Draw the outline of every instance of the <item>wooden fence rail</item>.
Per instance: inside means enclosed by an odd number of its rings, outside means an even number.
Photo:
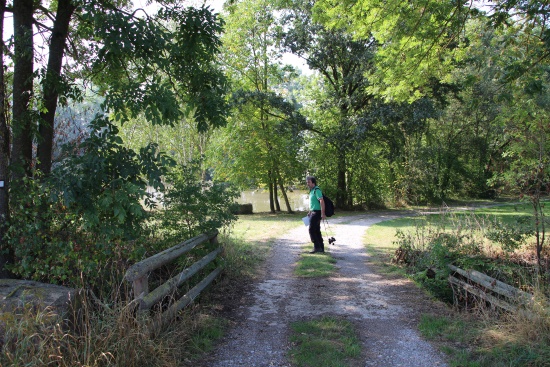
[[[523,308],[533,302],[534,298],[532,294],[525,292],[475,270],[464,270],[452,265],[447,266],[455,273],[448,276],[448,280],[452,286],[457,286],[465,291],[478,297],[494,305],[510,312],[515,313],[521,308]]]
[[[191,277],[211,262],[216,259],[217,255],[223,250],[219,247],[153,290],[149,293],[148,277],[150,272],[164,265],[171,263],[182,255],[190,251],[199,245],[208,241],[213,244],[217,244],[217,230],[207,234],[202,234],[163,251],[139,262],[131,266],[127,271],[125,275],[125,280],[132,283],[133,288],[134,300],[138,305],[140,310],[147,310],[164,297],[170,294]],[[153,328],[155,330],[162,326],[176,315],[178,311],[182,309],[190,303],[199,295],[201,291],[209,285],[221,271],[219,266],[201,281],[187,293],[160,315]]]

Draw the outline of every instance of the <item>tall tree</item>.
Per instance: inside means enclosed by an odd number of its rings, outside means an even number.
[[[33,156],[32,142],[36,138],[39,167],[46,175],[51,171],[55,115],[58,101],[65,103],[68,98],[79,97],[74,79],[91,80],[106,93],[105,107],[117,112],[116,118],[121,119],[146,111],[148,120],[156,124],[171,124],[190,110],[195,112],[199,129],[204,130],[211,124],[215,126],[224,124],[223,98],[224,78],[212,63],[212,56],[219,45],[215,35],[221,31],[220,21],[207,9],[182,8],[176,5],[164,4],[156,14],[151,15],[140,9],[133,11],[122,2],[103,0],[84,2],[62,0],[52,3],[52,8],[45,8],[40,2],[14,1],[13,11],[15,24],[14,97],[13,115],[14,123],[14,161],[26,162],[27,172]],[[47,45],[47,64],[34,75],[33,56],[43,58],[34,50],[41,50],[41,45],[33,43],[33,24]],[[34,80],[41,83],[42,92],[33,96]],[[120,97],[124,90],[130,92],[126,101]],[[68,59],[67,68],[63,68],[63,59]],[[69,40],[73,51],[67,54]],[[51,25],[42,19],[52,19]],[[180,103],[188,104],[180,109]],[[32,126],[38,122],[37,130]]]
[[[32,145],[33,137],[31,100],[33,96],[34,62],[33,26],[34,18],[34,1],[30,0],[16,0],[13,5],[14,35],[14,60],[13,83],[13,109],[12,113],[13,127],[13,146],[11,156],[11,166],[15,168],[16,177],[20,178],[24,172],[30,174],[32,158]]]
[[[520,93],[515,95],[514,103],[506,107],[506,115],[499,116],[506,129],[506,134],[510,141],[504,150],[504,152],[509,169],[495,176],[495,181],[505,185],[510,191],[530,201],[533,211],[533,231],[535,235],[535,251],[538,264],[542,266],[543,249],[548,241],[546,230],[550,225],[550,221],[545,215],[543,198],[547,198],[550,193],[550,126],[548,122],[550,118],[550,101],[546,87],[545,91],[531,94]]]
[[[441,79],[454,68],[453,57],[454,51],[460,43],[464,25],[470,14],[476,10],[471,8],[474,2],[467,0],[452,1],[424,0],[405,2],[398,0],[381,1],[377,0],[347,0],[343,1],[327,0],[319,0],[315,6],[316,18],[329,27],[343,30],[359,39],[374,38],[378,44],[383,45],[378,51],[376,57],[377,68],[372,72],[370,89],[378,95],[388,100],[412,101],[430,93],[430,82],[432,78]]]
[[[283,20],[287,29],[283,37],[285,48],[292,53],[305,59],[310,69],[315,70],[322,76],[329,100],[317,101],[329,109],[335,108],[337,112],[334,116],[336,122],[331,128],[327,125],[318,127],[327,143],[333,146],[337,155],[337,191],[335,203],[337,207],[344,208],[352,205],[352,193],[350,193],[348,165],[349,155],[355,145],[363,139],[365,130],[361,119],[374,99],[373,95],[367,92],[369,81],[365,74],[372,71],[376,45],[373,39],[369,37],[355,40],[344,32],[340,30],[331,30],[314,20],[312,12],[314,2],[306,0],[298,0],[285,2],[287,8]]]
[[[8,128],[6,108],[6,96],[4,68],[4,53],[5,45],[3,39],[0,39],[0,243],[4,243],[4,236],[6,229],[6,224],[9,218],[8,196],[9,176],[8,170],[10,150],[10,133]],[[12,260],[9,254],[0,253],[0,277],[6,277],[8,274],[4,270],[4,264]],[[4,30],[4,18],[6,7],[6,0],[0,0],[0,30]]]
[[[296,173],[300,169],[295,154],[300,148],[300,136],[291,121],[295,122],[299,120],[292,102],[284,100],[289,96],[283,94],[283,84],[292,73],[281,66],[280,54],[275,47],[276,40],[275,36],[277,25],[274,16],[275,9],[272,2],[264,0],[239,1],[227,7],[227,31],[224,36],[225,62],[235,90],[232,100],[234,107],[234,113],[227,131],[226,139],[233,139],[234,134],[238,134],[237,145],[246,141],[249,148],[234,150],[229,162],[237,161],[246,162],[246,172],[242,172],[248,177],[253,177],[257,184],[265,185],[270,193],[270,207],[272,212],[280,210],[278,190],[285,200],[288,212],[292,210],[286,197],[286,186],[289,182],[285,167],[292,167]],[[221,175],[221,167],[216,167]]]
[[[52,166],[52,142],[55,138],[54,129],[56,107],[71,99],[78,100],[82,92],[79,86],[93,84],[96,92],[102,95],[102,112],[121,123],[142,115],[152,124],[173,124],[192,114],[198,130],[205,131],[211,126],[225,125],[226,111],[226,80],[215,60],[220,44],[219,37],[223,24],[219,17],[208,8],[182,7],[171,2],[160,2],[157,13],[149,14],[142,9],[132,10],[125,1],[97,0],[86,2],[61,0],[53,3],[43,3],[39,1],[15,0],[12,9],[14,20],[13,86],[13,106],[9,129],[13,135],[10,153],[2,156],[10,158],[9,168],[17,181],[24,175],[30,176],[35,168],[33,158],[37,153],[41,169],[48,173]],[[43,69],[35,70],[33,61],[46,59],[41,53],[44,48],[48,51],[48,62]],[[45,41],[46,47],[33,41],[33,25]],[[0,196],[0,208],[11,208],[7,195]],[[2,191],[9,190],[14,181],[6,179]],[[2,148],[9,149],[8,137],[2,136]],[[38,152],[34,152],[34,144],[38,144]]]
[[[322,23],[332,28],[342,29],[357,38],[374,37],[378,43],[384,45],[377,54],[376,62],[378,67],[372,77],[372,90],[389,100],[410,101],[431,93],[430,79],[444,80],[455,67],[457,53],[468,47],[469,38],[464,36],[464,29],[468,20],[481,14],[487,14],[487,26],[512,30],[519,25],[525,35],[520,42],[513,38],[507,40],[509,46],[521,51],[517,59],[508,63],[506,70],[502,75],[504,81],[510,81],[528,74],[534,65],[546,63],[550,57],[550,47],[548,42],[550,31],[547,19],[550,14],[550,10],[545,2],[534,0],[499,0],[482,3],[468,0],[451,1],[439,0],[418,0],[405,2],[398,0],[318,0],[315,7],[315,14]]]
[[[57,0],[57,10],[50,37],[49,44],[48,61],[43,82],[43,104],[45,111],[40,113],[39,134],[39,139],[37,151],[38,167],[44,174],[48,175],[51,171],[54,136],[54,123],[59,94],[61,93],[62,80],[61,76],[63,59],[65,55],[66,44],[69,31],[69,25],[76,7],[73,0]]]

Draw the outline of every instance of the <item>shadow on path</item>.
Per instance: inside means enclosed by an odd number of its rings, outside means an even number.
[[[309,242],[307,228],[301,226],[280,237],[273,246],[272,252],[265,264],[265,275],[247,292],[244,305],[236,311],[236,325],[208,358],[203,361],[202,366],[207,367],[256,366],[291,366],[287,354],[290,347],[288,340],[289,326],[293,321],[313,319],[327,315],[345,318],[353,322],[363,344],[364,366],[389,367],[446,366],[443,355],[420,337],[416,327],[421,314],[439,308],[445,312],[445,306],[433,302],[419,289],[406,279],[389,279],[375,273],[368,267],[368,256],[362,243],[364,232],[371,224],[411,214],[394,212],[341,218],[329,220],[337,241],[335,246],[324,245],[337,260],[337,272],[329,278],[296,278],[292,272],[304,244]]]

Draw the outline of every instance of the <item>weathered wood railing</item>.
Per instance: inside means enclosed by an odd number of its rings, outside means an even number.
[[[475,270],[464,270],[452,265],[447,266],[455,273],[450,275],[448,279],[454,291],[456,286],[466,291],[495,306],[516,314],[520,309],[524,308],[533,302],[534,297],[532,294],[525,292]]]
[[[147,310],[166,296],[176,291],[178,287],[216,258],[218,254],[223,250],[219,247],[175,276],[171,278],[149,293],[148,277],[149,273],[162,266],[172,262],[182,255],[190,251],[199,245],[207,241],[217,245],[217,230],[207,234],[202,234],[163,251],[139,262],[131,266],[127,271],[125,275],[125,280],[132,283],[133,287],[134,301],[137,303],[140,310]],[[221,268],[218,267],[161,314],[160,326],[169,320],[176,316],[177,312],[185,307],[195,299],[216,277],[221,272]]]

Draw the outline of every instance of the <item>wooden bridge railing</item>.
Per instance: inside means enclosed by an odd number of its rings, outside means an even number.
[[[449,275],[449,282],[453,288],[453,293],[455,293],[455,286],[495,306],[516,314],[519,310],[524,308],[533,302],[534,298],[532,294],[525,292],[475,270],[464,270],[452,265],[447,265],[454,274]]]
[[[208,234],[202,234],[163,251],[139,262],[131,266],[127,271],[125,275],[125,280],[132,283],[134,296],[140,310],[148,310],[164,297],[176,291],[178,287],[216,258],[218,254],[223,250],[219,247],[175,276],[171,278],[149,293],[148,277],[150,272],[177,259],[182,255],[190,251],[199,245],[207,241],[213,244],[217,244],[218,231],[214,231]],[[222,268],[218,267],[167,309],[162,314],[160,318],[160,325],[156,325],[155,328],[162,325],[169,320],[176,316],[177,312],[185,307],[195,299],[200,293],[205,288],[220,274]]]

